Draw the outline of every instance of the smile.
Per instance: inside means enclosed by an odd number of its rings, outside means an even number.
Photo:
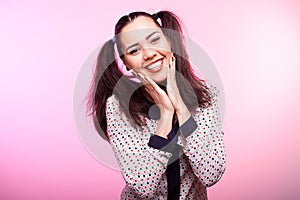
[[[157,61],[156,62],[149,65],[145,67],[148,71],[153,72],[157,72],[161,70],[163,65],[162,66],[163,60],[161,59]]]

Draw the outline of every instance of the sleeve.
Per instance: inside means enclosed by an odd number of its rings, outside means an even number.
[[[153,148],[172,153],[176,150],[178,137],[177,130],[178,132],[178,123],[174,122],[174,119],[173,121],[172,129],[169,133],[167,137],[169,138],[167,139],[162,137],[154,134],[152,134],[149,140],[148,145]]]
[[[179,138],[178,143],[183,146],[183,150],[184,154],[188,157],[189,161],[194,173],[198,178],[201,182],[201,183],[207,187],[214,185],[221,177],[225,170],[225,151],[223,138],[224,134],[222,130],[222,125],[221,118],[219,110],[219,105],[218,98],[219,90],[211,85],[209,87],[213,94],[212,105],[206,108],[200,108],[196,113],[192,115],[192,119],[190,118],[186,125],[190,124],[184,128],[185,130]]]
[[[114,95],[109,97],[106,104],[107,132],[110,142],[122,172],[123,177],[127,185],[143,198],[149,198],[154,197],[159,183],[167,168],[168,161],[172,155],[171,153],[156,149],[147,145],[143,139],[141,128],[133,125],[123,112],[121,110],[119,102]]]
[[[170,144],[170,140],[154,134],[150,137],[148,144],[149,146],[156,149],[160,149],[171,153],[172,151],[172,150],[168,148],[169,149],[165,149],[163,148]]]

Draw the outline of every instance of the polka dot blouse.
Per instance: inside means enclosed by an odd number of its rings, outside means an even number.
[[[126,185],[122,191],[121,196],[121,200],[160,200],[168,198],[168,188],[166,172],[168,165],[173,162],[171,152],[149,146],[149,141],[155,132],[159,121],[146,117],[146,126],[138,126],[122,112],[118,99],[113,95],[107,99],[106,107],[107,127],[107,133],[112,147],[122,172]],[[206,188],[216,183],[221,177],[225,170],[225,153],[221,118],[219,110],[218,100],[219,90],[215,87],[207,83],[209,88],[213,94],[212,106],[205,108],[199,108],[192,116],[193,121],[196,126],[187,134],[181,134],[177,137],[176,144],[181,146],[179,155],[180,179],[180,186],[179,199],[184,200],[188,199],[193,200],[207,200],[207,192]],[[190,124],[184,124],[187,128]]]

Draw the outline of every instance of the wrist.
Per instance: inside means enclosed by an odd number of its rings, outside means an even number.
[[[160,119],[159,119],[157,128],[156,133],[156,135],[160,136],[167,139],[169,138],[167,137],[170,132],[172,128],[172,124],[173,114],[172,115],[170,114],[163,114],[161,113]]]
[[[182,125],[185,121],[189,119],[191,115],[190,111],[188,109],[185,104],[181,106],[180,107],[180,108],[176,110],[176,114],[178,119],[179,125]]]

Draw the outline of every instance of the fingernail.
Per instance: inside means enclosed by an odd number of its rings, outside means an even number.
[[[149,82],[151,82],[151,78],[147,76],[144,76],[145,79]]]
[[[144,79],[144,76],[140,73],[136,74],[141,78]]]

